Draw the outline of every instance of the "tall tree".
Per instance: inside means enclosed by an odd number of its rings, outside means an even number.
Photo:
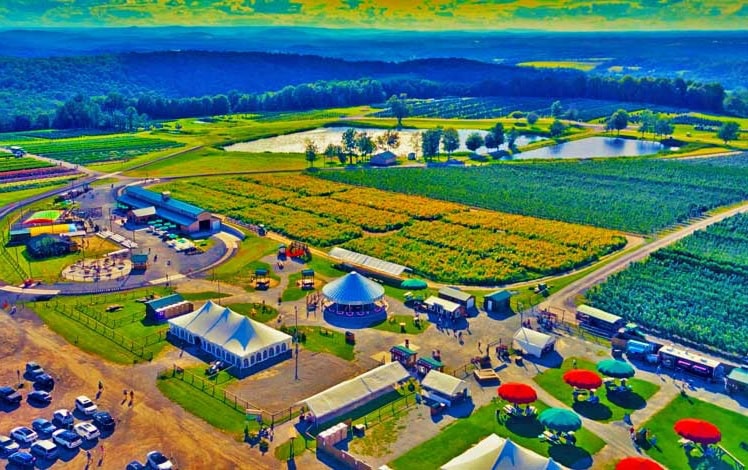
[[[607,121],[610,123],[610,126],[606,126],[606,130],[611,130],[615,129],[617,131],[617,135],[620,135],[620,131],[624,129],[628,126],[628,122],[629,118],[627,111],[623,109],[619,109],[612,114]]]
[[[426,161],[430,161],[438,155],[442,136],[442,129],[440,128],[425,130],[421,135],[421,145],[423,157]]]
[[[641,133],[642,137],[648,132],[650,133],[654,133],[655,122],[658,120],[656,116],[650,109],[646,109],[639,114],[639,126],[638,131]]]
[[[564,124],[560,121],[561,120],[555,119],[552,123],[549,129],[549,130],[551,137],[556,138],[560,137],[563,133],[565,129],[565,128]]]
[[[325,157],[331,161],[336,158],[342,159],[341,163],[345,163],[346,159],[345,153],[340,145],[336,145],[331,143],[326,146],[324,153]]]
[[[494,126],[489,129],[489,132],[492,136],[494,140],[494,146],[497,148],[501,146],[505,141],[505,134],[503,124],[498,121]]]
[[[507,135],[507,145],[510,150],[514,152],[516,150],[516,146],[515,145],[516,141],[519,136],[519,134],[516,129],[512,128]]]
[[[740,128],[737,122],[730,121],[728,122],[724,122],[720,127],[717,132],[717,136],[725,142],[725,144],[732,140],[736,140],[739,138]]]
[[[489,133],[485,135],[484,140],[484,145],[489,149],[494,148],[498,149],[499,145],[500,144],[497,144],[492,133],[489,132]]]
[[[674,128],[669,119],[657,117],[655,120],[653,127],[653,133],[657,136],[669,136],[673,134]]]
[[[318,148],[315,142],[310,139],[305,139],[305,158],[310,164],[311,168],[314,168],[314,161],[316,161],[318,152]]]
[[[341,137],[343,149],[344,149],[350,160],[349,164],[353,164],[353,156],[355,152],[356,148],[356,130],[352,128],[347,128],[343,133]]]
[[[536,124],[539,119],[539,118],[538,114],[534,112],[531,112],[527,114],[527,118],[526,118],[529,125],[533,125]]]
[[[563,111],[563,109],[562,105],[560,101],[554,101],[551,106],[550,110],[551,114],[552,117],[557,118],[561,116]]]
[[[397,149],[400,144],[400,133],[394,130],[389,129],[384,132],[383,136],[385,145],[387,149],[391,151]]]
[[[465,144],[468,149],[474,152],[479,148],[484,145],[484,139],[480,133],[474,132],[469,135],[466,139]]]
[[[373,153],[376,148],[376,146],[371,136],[369,136],[366,132],[362,132],[357,134],[356,139],[356,147],[358,150],[360,155],[365,159]]]
[[[397,118],[397,125],[398,129],[402,129],[402,120],[410,114],[410,107],[406,101],[407,95],[403,93],[398,96],[393,95],[388,99],[387,104],[390,108],[393,116]]]
[[[459,133],[455,128],[446,128],[443,133],[442,138],[442,145],[446,153],[451,156],[451,153],[458,149],[460,144]]]

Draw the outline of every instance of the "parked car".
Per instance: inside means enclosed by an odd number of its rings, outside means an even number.
[[[24,426],[20,426],[12,429],[10,435],[20,443],[23,444],[30,444],[38,439],[38,434],[34,431]]]
[[[49,374],[43,373],[39,375],[34,379],[34,387],[37,389],[46,390],[50,391],[54,389],[55,381]]]
[[[57,429],[55,425],[50,421],[46,419],[42,418],[37,418],[32,422],[32,426],[33,430],[40,434],[50,435]]]
[[[75,401],[75,406],[77,410],[88,416],[94,414],[97,410],[97,405],[86,396],[78,396]]]
[[[101,433],[94,425],[89,422],[79,422],[74,427],[74,431],[82,438],[88,440],[94,440],[100,437]]]
[[[27,396],[27,400],[31,402],[42,404],[50,404],[52,400],[52,396],[49,392],[41,390],[31,391]]]
[[[145,470],[147,467],[142,463],[138,461],[132,461],[126,466],[125,470]]]
[[[30,454],[26,452],[19,451],[12,454],[8,457],[8,462],[21,468],[33,468],[36,462],[36,458]]]
[[[52,433],[52,440],[57,444],[68,449],[73,449],[79,447],[83,442],[80,436],[74,432],[67,429],[60,429]]]
[[[11,438],[7,436],[0,435],[0,456],[3,456],[11,454],[19,450],[20,446]]]
[[[99,411],[93,414],[92,420],[94,425],[98,428],[103,431],[112,431],[115,427],[115,421],[109,412],[105,411]]]
[[[27,363],[25,367],[26,374],[33,380],[38,376],[44,374],[44,369],[37,363],[32,361]]]
[[[1,401],[9,405],[16,405],[21,403],[22,399],[21,394],[17,392],[14,388],[8,386],[0,387],[0,401]]]
[[[164,455],[158,451],[152,451],[147,454],[147,466],[152,469],[159,470],[171,470],[173,466],[172,462]]]
[[[33,455],[39,458],[43,459],[52,460],[56,458],[58,454],[58,447],[55,443],[50,440],[41,440],[36,442],[31,446],[30,451]]]
[[[52,422],[59,428],[67,428],[71,427],[74,423],[74,418],[72,414],[69,410],[65,409],[59,409],[54,412]]]

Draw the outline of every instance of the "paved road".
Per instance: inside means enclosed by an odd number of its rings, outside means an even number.
[[[696,231],[735,215],[748,212],[748,202],[741,205],[698,221],[683,228],[670,233],[623,256],[560,290],[554,294],[545,302],[541,304],[540,308],[554,307],[573,311],[575,307],[574,301],[576,297],[595,285],[601,282],[614,273],[625,269],[629,264],[643,259],[655,251],[672,244],[690,235]]]

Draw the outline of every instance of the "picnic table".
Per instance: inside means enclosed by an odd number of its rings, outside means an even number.
[[[123,306],[118,304],[113,304],[115,305],[110,305],[106,308],[106,312],[115,312],[120,310],[124,308]]]

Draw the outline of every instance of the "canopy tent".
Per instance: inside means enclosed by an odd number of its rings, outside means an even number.
[[[500,397],[505,400],[516,405],[521,404],[527,404],[535,402],[537,399],[537,394],[531,386],[522,383],[512,382],[507,382],[498,387],[497,392]]]
[[[536,357],[540,357],[545,353],[553,350],[555,343],[555,337],[527,328],[522,327],[514,334],[514,341],[518,348],[526,351],[530,354]]]
[[[411,374],[398,362],[390,362],[325,390],[302,401],[318,424],[327,421],[359,407],[393,390],[396,385],[409,379]]]
[[[564,432],[575,431],[581,428],[582,424],[581,418],[575,412],[562,408],[549,408],[540,413],[538,419],[545,427],[558,432]]]
[[[419,279],[411,278],[412,279],[407,279],[403,281],[400,285],[401,288],[406,289],[418,290],[427,288],[428,286],[427,282],[423,280]]]
[[[43,210],[41,211],[37,211],[33,213],[28,217],[24,220],[23,225],[50,224],[56,222],[62,215],[64,211],[58,210]]]
[[[372,304],[377,301],[381,300],[384,296],[384,288],[375,282],[370,280],[356,272],[352,271],[344,276],[325,285],[322,290],[323,295],[329,300],[337,304],[344,305],[355,306]]]
[[[544,457],[516,444],[509,439],[502,438],[495,434],[491,434],[470,449],[441,466],[441,470],[509,470],[513,469],[522,470],[562,470],[566,468],[556,463],[553,459]]]
[[[431,369],[421,382],[421,387],[426,390],[435,392],[451,399],[468,396],[468,386],[467,382],[450,375]]]
[[[583,369],[572,369],[563,374],[563,381],[574,387],[582,389],[591,390],[599,388],[603,384],[602,379],[599,375],[592,371]]]
[[[709,444],[715,444],[721,440],[721,433],[719,429],[710,422],[698,419],[689,418],[682,419],[675,423],[674,428],[675,432],[679,435],[694,442],[699,443],[704,445]]]
[[[218,304],[209,301],[197,311],[168,320],[170,333],[192,344],[196,344],[220,360],[226,361],[240,369],[259,368],[260,364],[270,360],[275,360],[282,356],[290,356],[292,337],[264,324],[250,319]]]
[[[664,470],[662,466],[651,460],[645,458],[639,457],[628,457],[619,461],[616,466],[614,470]]]
[[[621,379],[634,377],[635,373],[634,368],[629,363],[622,360],[610,359],[601,360],[597,365],[597,370],[602,374],[606,376]]]

